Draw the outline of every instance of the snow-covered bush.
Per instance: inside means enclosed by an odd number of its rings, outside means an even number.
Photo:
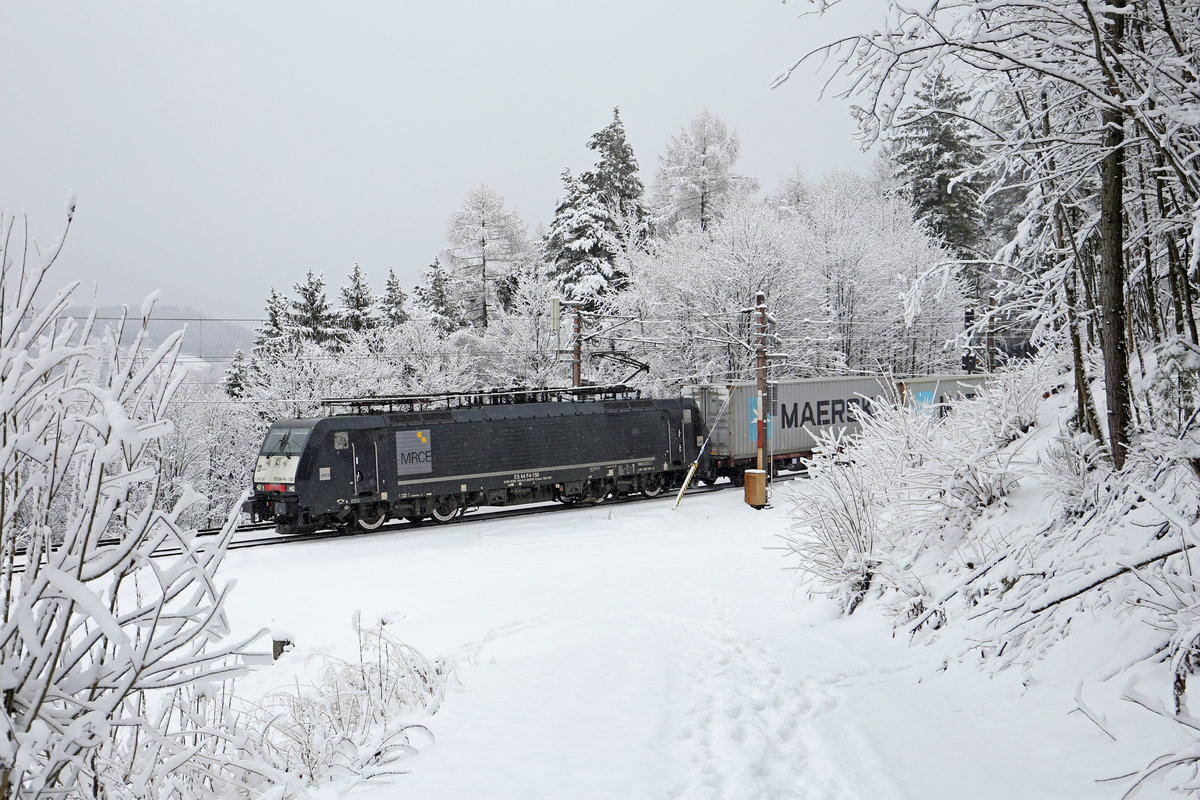
[[[1057,354],[1049,354],[1037,360],[1020,363],[992,374],[987,382],[969,402],[955,405],[958,418],[964,426],[986,431],[997,447],[1002,447],[1018,439],[1034,427],[1040,405],[1045,395],[1061,381]]]
[[[451,672],[447,662],[428,659],[387,632],[385,620],[364,629],[357,613],[353,622],[359,645],[358,663],[322,655],[314,682],[275,692],[263,699],[256,713],[258,727],[263,731],[262,748],[276,768],[312,784],[333,779],[357,785],[400,773],[398,761],[416,752],[414,738],[432,738],[423,722],[438,709]]]
[[[1010,543],[977,523],[1003,509],[1018,480],[1013,460],[1021,445],[1015,441],[1033,426],[1038,408],[1031,396],[1041,397],[1037,366],[1027,365],[994,377],[1000,387],[987,387],[974,398],[956,400],[947,408],[928,407],[894,398],[892,403],[877,403],[861,419],[861,432],[853,437],[826,439],[808,463],[810,479],[794,488],[794,527],[784,538],[798,569],[815,590],[838,596],[845,611],[852,611],[870,585],[884,594],[893,591],[899,594],[898,614],[916,619],[932,607],[924,573],[937,577],[958,569],[972,570],[995,559]],[[1014,398],[1003,394],[1005,387],[1019,387]]]
[[[180,378],[174,367],[182,336],[175,334],[153,351],[143,351],[151,302],[145,304],[139,319],[125,317],[112,329],[97,333],[94,316],[80,322],[66,315],[74,284],[52,295],[45,294],[47,274],[62,248],[62,240],[46,250],[23,247],[11,216],[0,215],[0,589],[0,687],[4,688],[0,718],[0,798],[91,797],[105,794],[113,783],[111,755],[122,748],[138,748],[150,723],[140,711],[144,699],[182,687],[224,679],[240,669],[239,655],[250,641],[229,642],[224,607],[227,589],[215,577],[234,529],[228,522],[221,535],[200,542],[177,524],[180,513],[192,498],[184,497],[171,509],[160,506],[161,480],[151,462],[150,443],[171,431],[164,412]],[[163,772],[164,763],[147,763],[147,782]],[[120,346],[126,327],[137,331],[128,347]]]
[[[807,491],[794,501],[793,516],[795,522],[784,539],[787,549],[797,557],[796,568],[817,591],[833,597],[845,614],[850,615],[864,598],[881,566],[880,557],[876,554],[880,507],[879,492],[865,472],[840,463],[833,456],[817,458],[809,462]]]
[[[144,721],[133,735],[114,736],[95,761],[105,800],[220,800],[251,797],[293,798],[302,794],[304,782],[274,767],[262,749],[261,733],[246,726],[252,717],[239,710],[233,680],[185,685],[151,695],[141,694],[128,700],[128,715]]]
[[[1045,476],[1045,494],[1055,505],[1061,518],[1065,520],[1078,519],[1097,505],[1107,472],[1105,467],[1103,451],[1098,442],[1087,432],[1073,431],[1064,426],[1058,433],[1038,459]]]

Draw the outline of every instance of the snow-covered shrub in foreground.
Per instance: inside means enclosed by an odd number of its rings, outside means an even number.
[[[218,800],[247,798],[286,798],[300,796],[304,785],[299,779],[273,767],[262,750],[260,733],[247,727],[250,717],[238,710],[233,681],[188,684],[163,692],[141,694],[129,700],[129,715],[141,723],[113,741],[96,759],[103,797],[107,800]]]
[[[152,352],[143,352],[150,302],[142,309],[141,324],[125,319],[99,337],[93,332],[94,317],[79,323],[65,315],[74,285],[48,297],[40,293],[62,241],[47,251],[19,246],[12,216],[0,215],[0,564],[0,677],[3,705],[0,715],[0,798],[91,797],[104,794],[125,779],[115,754],[149,740],[143,700],[181,687],[223,679],[239,670],[239,655],[250,641],[229,643],[224,607],[227,590],[215,577],[234,528],[229,522],[220,536],[201,542],[176,524],[186,499],[169,511],[159,507],[160,479],[148,463],[148,444],[171,429],[163,413],[179,379],[174,366],[181,339],[177,333]],[[165,761],[146,762],[145,783],[163,774]],[[128,350],[119,346],[125,326],[139,328]],[[161,547],[177,553],[151,557]]]
[[[416,752],[414,738],[432,738],[423,722],[439,708],[451,671],[446,661],[428,659],[387,632],[385,620],[365,629],[357,614],[353,622],[360,646],[358,663],[322,655],[315,681],[272,693],[262,700],[255,714],[257,727],[263,731],[261,748],[275,767],[311,784],[333,780],[354,785],[400,774],[398,761]]]

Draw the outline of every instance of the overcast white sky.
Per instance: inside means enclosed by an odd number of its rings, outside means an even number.
[[[666,141],[706,106],[737,130],[742,141],[741,173],[757,177],[768,191],[798,167],[814,178],[830,168],[867,169],[872,156],[859,152],[845,105],[832,97],[817,103],[817,79],[811,69],[799,71],[781,89],[769,90],[770,77],[804,52],[846,30],[875,26],[862,7],[839,9],[835,19],[797,18],[808,4],[775,0],[612,0],[605,2],[427,0],[423,2],[40,2],[7,0],[0,15],[0,206],[28,216],[35,237],[46,244],[61,232],[68,192],[77,193],[78,209],[57,278],[84,280],[86,300],[136,303],[158,288],[165,303],[187,304],[218,317],[259,317],[270,286],[287,291],[310,268],[324,272],[333,294],[357,261],[376,292],[382,290],[388,267],[395,267],[407,290],[443,246],[444,220],[481,181],[503,194],[533,230],[552,216],[563,168],[586,169],[594,162],[586,142],[618,105],[648,187]]]

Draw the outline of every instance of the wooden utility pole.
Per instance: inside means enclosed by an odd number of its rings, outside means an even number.
[[[767,352],[766,348],[767,332],[767,311],[765,294],[759,291],[756,295],[756,344],[755,348],[757,395],[757,470],[764,470],[764,422],[766,415],[765,401],[767,396]]]
[[[573,305],[574,315],[572,357],[572,386],[579,389],[582,385],[582,305],[577,303]]]
[[[561,309],[565,307],[571,310],[574,316],[572,345],[570,352],[572,364],[572,388],[582,388],[582,303],[553,298],[551,302],[551,322],[552,330],[556,332],[560,329],[559,317]],[[566,351],[558,351],[562,353]]]

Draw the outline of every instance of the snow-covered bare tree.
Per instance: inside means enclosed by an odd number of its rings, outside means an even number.
[[[736,133],[717,116],[705,108],[677,134],[671,137],[660,159],[650,197],[650,204],[659,234],[674,230],[681,224],[694,224],[704,231],[718,218],[737,188],[755,183],[735,173],[733,168],[740,154],[740,141]]]
[[[749,318],[741,311],[752,306],[756,292],[764,292],[775,320],[776,351],[789,353],[788,361],[773,368],[773,375],[799,377],[857,372],[923,373],[954,368],[958,355],[945,346],[961,328],[962,292],[954,278],[943,279],[937,267],[948,256],[917,220],[903,195],[887,195],[870,180],[850,173],[832,173],[814,186],[795,181],[786,193],[764,202],[742,191],[731,200],[724,215],[703,232],[697,226],[657,240],[651,252],[630,254],[630,289],[620,297],[620,310],[648,323],[640,337],[661,340],[646,356],[656,380],[666,379],[665,388],[682,381],[749,379],[752,365],[743,343],[750,341]],[[803,199],[796,206],[788,198]]]
[[[1116,466],[1123,465],[1129,444],[1133,397],[1129,353],[1148,343],[1185,335],[1195,344],[1195,218],[1200,195],[1200,172],[1194,167],[1200,136],[1193,122],[1200,107],[1195,81],[1200,25],[1191,0],[1168,0],[1155,4],[1082,2],[1073,4],[994,5],[980,0],[955,0],[924,9],[891,2],[886,24],[873,33],[848,38],[812,54],[827,56],[855,102],[854,111],[864,136],[871,140],[905,120],[913,105],[909,101],[924,74],[947,71],[962,77],[973,102],[963,113],[974,119],[992,158],[981,166],[999,183],[1027,190],[1026,217],[1015,240],[1002,254],[1018,272],[1008,296],[1038,324],[1035,335],[1070,338],[1076,345],[1076,390],[1085,408],[1089,381],[1081,372],[1091,337],[1078,335],[1078,321],[1088,319],[1102,354],[1107,447]]]
[[[550,311],[552,298],[559,295],[554,285],[543,278],[536,265],[529,265],[519,274],[510,312],[495,319],[484,338],[484,346],[490,355],[479,363],[480,380],[487,387],[541,387],[567,385],[567,371],[558,358],[559,344],[551,328]]]
[[[152,443],[151,457],[161,479],[161,496],[168,505],[197,492],[201,496],[179,516],[179,523],[194,527],[213,528],[223,522],[251,481],[255,458],[269,422],[258,413],[258,407],[246,401],[250,395],[250,385],[259,378],[246,371],[236,397],[228,395],[228,383],[223,389],[202,372],[190,372],[172,397],[166,413],[172,424],[172,431]]]
[[[804,257],[804,230],[798,222],[743,193],[731,201],[724,217],[714,221],[707,231],[693,226],[655,242],[649,252],[633,252],[629,257],[630,287],[620,298],[620,311],[640,319],[636,338],[659,342],[646,353],[653,381],[665,391],[682,383],[746,378],[751,365],[740,342],[748,341],[749,331],[742,310],[752,305],[756,293],[765,292],[775,315],[796,321],[819,302]]]
[[[488,186],[482,184],[468,193],[461,207],[451,214],[446,223],[446,237],[450,247],[445,252],[447,267],[454,280],[455,294],[467,321],[474,326],[487,329],[490,312],[503,305],[499,296],[510,272],[526,256],[529,246],[526,236],[526,227],[515,210],[505,208],[504,198]]]
[[[805,315],[811,322],[806,336],[835,361],[839,370],[875,372],[882,370],[902,375],[956,371],[958,351],[947,346],[960,330],[964,304],[963,292],[958,279],[944,276],[941,267],[951,257],[916,217],[905,193],[888,190],[854,173],[832,172],[803,193],[807,202],[792,209],[806,233],[805,257],[822,294],[820,304]]]

